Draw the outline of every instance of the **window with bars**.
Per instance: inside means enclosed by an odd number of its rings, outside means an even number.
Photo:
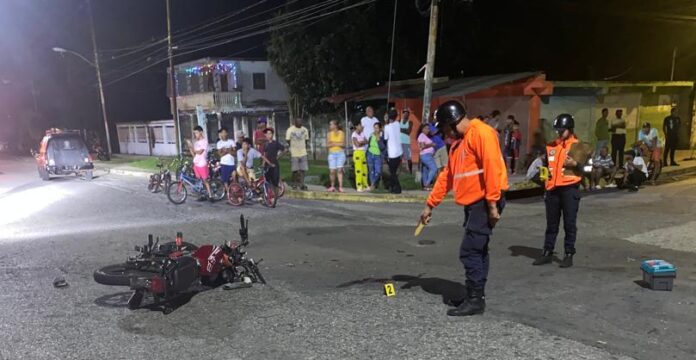
[[[130,142],[129,129],[129,127],[118,127],[117,130],[118,134],[119,142]]]
[[[163,127],[161,126],[154,126],[152,127],[151,128],[151,133],[153,137],[154,141],[154,143],[159,144],[164,144],[164,134]]]
[[[165,128],[166,142],[168,144],[175,144],[176,142],[176,137],[175,130],[174,126],[166,126]]]
[[[135,130],[136,137],[136,141],[139,143],[147,143],[147,128],[144,126],[136,126]]]

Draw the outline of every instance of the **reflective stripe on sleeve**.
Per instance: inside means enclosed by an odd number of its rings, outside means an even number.
[[[477,169],[479,170],[467,171],[469,172],[459,173],[455,174],[453,178],[456,179],[478,175],[483,173],[485,171],[482,169]]]

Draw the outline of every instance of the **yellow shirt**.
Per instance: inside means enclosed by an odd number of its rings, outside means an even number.
[[[328,141],[331,143],[339,143],[344,144],[345,142],[345,136],[343,131],[339,130],[331,132],[328,133]],[[343,151],[343,147],[339,146],[332,146],[328,149],[330,153],[336,152]]]

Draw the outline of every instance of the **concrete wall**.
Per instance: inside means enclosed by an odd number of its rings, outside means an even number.
[[[259,100],[278,101],[288,101],[288,92],[284,83],[273,69],[268,61],[239,61],[241,74],[242,94],[242,102],[247,107],[246,102]],[[253,87],[253,73],[264,73],[266,80],[266,89],[262,90],[255,90]]]
[[[158,121],[138,123],[123,123],[117,124],[117,131],[120,153],[125,154],[151,155],[158,156],[172,156],[176,155],[175,137],[173,120],[167,120],[163,121]]]
[[[508,115],[514,115],[516,120],[520,123],[520,130],[522,134],[522,141],[520,153],[520,159],[523,160],[527,152],[527,145],[529,141],[529,133],[528,129],[529,119],[529,96],[512,96],[510,97],[496,97],[469,99],[465,100],[467,111],[471,116],[484,115],[490,114],[494,110],[499,110],[501,113],[501,120],[506,120]]]

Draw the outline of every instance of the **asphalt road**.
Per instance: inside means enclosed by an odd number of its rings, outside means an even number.
[[[563,270],[554,265],[531,267],[532,258],[538,254],[544,228],[544,205],[536,199],[508,204],[491,243],[492,263],[487,294],[488,311],[482,317],[448,318],[443,300],[463,290],[463,272],[457,258],[463,211],[450,203],[436,210],[432,225],[423,230],[421,245],[412,233],[421,206],[412,204],[369,204],[281,200],[275,210],[256,205],[238,209],[227,205],[191,202],[175,207],[162,194],[148,194],[142,179],[98,173],[91,183],[74,177],[40,181],[31,160],[0,157],[0,359],[167,359],[171,358],[278,359],[686,359],[696,359],[696,233],[694,179],[641,190],[636,194],[618,192],[589,195],[582,199],[576,267]],[[125,260],[134,245],[145,243],[148,232],[165,239],[182,230],[187,241],[198,243],[220,243],[235,236],[240,213],[250,217],[250,255],[264,259],[261,267],[269,285],[230,291],[215,289],[193,295],[169,315],[148,307],[133,311],[126,309],[127,289],[96,284],[91,275],[96,268]],[[673,292],[654,292],[638,285],[640,259],[665,258],[679,267]],[[385,298],[382,287],[387,280],[396,284],[396,297]],[[64,276],[70,287],[58,289],[51,285],[56,276]]]

